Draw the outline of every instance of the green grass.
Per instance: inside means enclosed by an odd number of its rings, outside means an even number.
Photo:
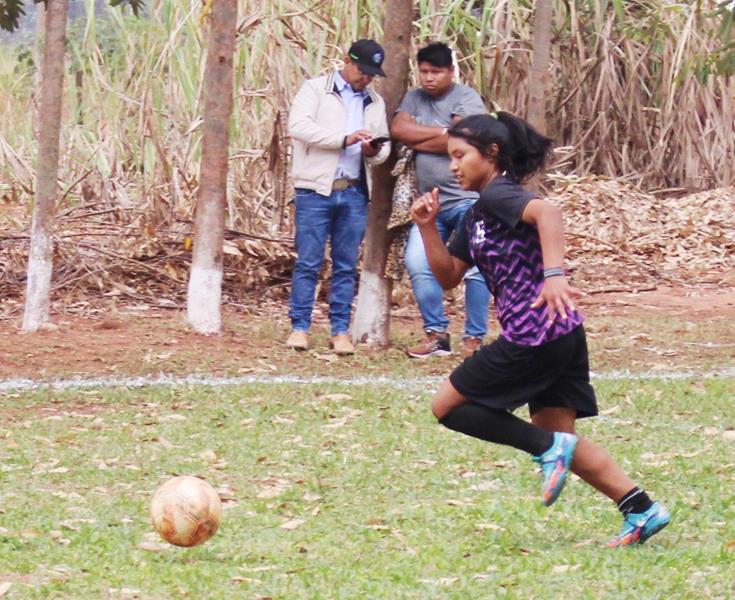
[[[603,544],[621,525],[615,507],[575,477],[556,506],[545,510],[539,502],[539,478],[527,456],[461,436],[437,426],[428,411],[429,391],[377,387],[288,385],[221,388],[191,387],[11,393],[0,400],[0,582],[12,582],[7,598],[370,598],[731,598],[735,593],[735,555],[728,543],[735,539],[735,444],[725,432],[735,425],[732,408],[735,380],[716,380],[675,382],[600,382],[597,387],[604,416],[580,423],[582,432],[605,445],[640,483],[673,511],[673,523],[645,547],[612,552]],[[147,516],[150,494],[170,475],[185,473],[203,475],[224,494],[226,511],[221,530],[208,544],[189,550],[156,545]],[[293,530],[281,526],[297,519],[304,522]]]

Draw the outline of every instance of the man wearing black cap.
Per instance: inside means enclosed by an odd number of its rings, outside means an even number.
[[[390,144],[376,138],[387,138],[388,130],[384,99],[368,87],[375,76],[386,76],[382,69],[384,49],[373,40],[361,39],[352,45],[344,59],[343,68],[305,82],[295,97],[290,111],[288,128],[293,144],[292,173],[295,189],[296,263],[293,275],[289,314],[292,330],[286,345],[297,350],[308,350],[314,296],[327,241],[331,241],[332,274],[329,315],[331,328],[330,344],[336,353],[342,355],[355,353],[349,332],[359,250],[365,232],[372,167],[385,161],[390,153]]]

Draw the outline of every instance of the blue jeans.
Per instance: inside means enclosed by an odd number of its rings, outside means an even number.
[[[443,290],[431,271],[418,227],[414,224],[410,227],[405,254],[405,261],[416,300],[424,322],[424,330],[441,333],[447,331],[449,322],[445,315],[443,301],[444,297]],[[465,273],[465,337],[473,337],[482,338],[487,332],[488,310],[490,293],[484,280],[475,266]],[[473,205],[469,202],[453,206],[438,213],[436,222],[441,239],[446,242],[454,230],[463,224],[465,212]]]
[[[324,258],[327,239],[331,238],[332,275],[329,305],[329,315],[332,336],[346,334],[349,330],[360,246],[365,232],[368,209],[368,198],[362,186],[353,186],[325,197],[310,190],[297,189],[295,198],[296,212],[295,220],[297,257],[292,280],[289,315],[293,331],[308,331],[310,327],[316,286]]]

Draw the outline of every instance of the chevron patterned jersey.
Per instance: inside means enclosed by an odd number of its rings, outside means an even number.
[[[577,311],[567,311],[567,319],[557,318],[552,324],[548,324],[548,314],[546,306],[532,310],[531,305],[539,295],[543,286],[543,264],[539,236],[536,228],[519,220],[527,203],[536,196],[508,177],[499,176],[483,189],[477,202],[468,212],[463,223],[449,245],[449,252],[466,263],[476,265],[483,276],[494,298],[497,316],[502,328],[502,336],[509,341],[524,346],[536,346],[550,342],[570,332],[583,322],[583,315]]]

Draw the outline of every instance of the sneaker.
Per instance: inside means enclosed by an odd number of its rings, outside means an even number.
[[[670,514],[667,509],[657,502],[654,502],[652,506],[646,511],[642,513],[631,513],[625,516],[622,529],[620,533],[608,543],[609,547],[616,548],[626,546],[642,544],[652,536],[664,528],[670,521]]]
[[[412,347],[406,349],[406,352],[409,357],[424,359],[432,356],[446,356],[451,354],[450,337],[448,333],[441,333],[429,331],[424,341]]]
[[[308,335],[305,331],[301,331],[293,330],[286,341],[286,345],[291,348],[298,351],[304,351],[308,349],[309,345],[308,339]]]
[[[468,337],[463,339],[462,344],[462,349],[460,353],[460,358],[463,360],[470,356],[482,346],[482,339],[475,337]]]
[[[337,355],[351,355],[355,353],[355,347],[347,334],[340,334],[331,338],[330,342],[330,346]]]
[[[555,432],[553,444],[546,452],[539,456],[533,457],[533,461],[540,464],[543,477],[543,505],[549,506],[556,501],[564,487],[579,439],[575,434]]]

